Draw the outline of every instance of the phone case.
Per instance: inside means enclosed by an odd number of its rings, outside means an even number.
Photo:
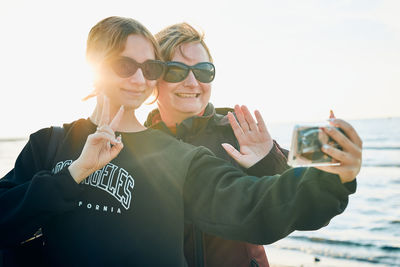
[[[341,164],[337,162],[333,162],[331,157],[321,151],[321,145],[328,144],[333,147],[341,149],[339,145],[330,137],[318,126],[312,126],[296,125],[293,130],[291,147],[289,152],[288,161],[288,165],[295,167],[322,166],[336,166]]]

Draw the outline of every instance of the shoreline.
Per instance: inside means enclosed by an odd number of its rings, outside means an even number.
[[[306,252],[280,248],[277,245],[273,244],[271,245],[264,245],[269,263],[271,267],[343,267],[387,267],[387,265],[377,264],[348,259],[340,259],[317,255],[308,254]]]

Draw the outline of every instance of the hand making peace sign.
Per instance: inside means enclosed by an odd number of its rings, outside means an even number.
[[[79,183],[92,173],[106,165],[119,154],[123,147],[121,136],[115,138],[115,130],[117,129],[122,117],[124,110],[123,105],[119,110],[110,123],[110,106],[108,98],[105,96],[100,96],[104,102],[99,111],[101,117],[97,119],[98,125],[96,132],[89,135],[79,158],[72,163],[69,168],[71,175],[77,183]]]

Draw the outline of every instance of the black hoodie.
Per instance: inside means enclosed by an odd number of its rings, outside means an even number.
[[[337,175],[322,172],[313,168],[290,169],[282,175],[258,178],[246,175],[226,162],[217,158],[207,149],[186,144],[156,130],[150,129],[135,133],[122,133],[124,148],[118,156],[103,168],[95,172],[80,184],[76,184],[67,168],[79,156],[88,135],[96,131],[96,126],[88,120],[81,119],[70,124],[65,124],[66,134],[54,160],[53,171],[44,171],[44,161],[50,134],[50,128],[43,129],[33,134],[17,159],[15,166],[0,182],[0,247],[10,246],[26,239],[41,226],[44,234],[46,258],[50,266],[185,266],[183,251],[183,220],[191,221],[202,230],[226,238],[262,244],[274,242],[295,230],[314,230],[326,225],[333,216],[343,212],[348,202],[348,195],[355,191],[355,181],[344,186]]]

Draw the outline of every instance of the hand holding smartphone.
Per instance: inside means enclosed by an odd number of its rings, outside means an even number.
[[[321,147],[325,144],[329,145],[334,148],[341,149],[339,145],[318,126],[312,126],[296,125],[293,131],[291,147],[289,152],[288,161],[288,165],[293,167],[324,166],[337,166],[341,164],[335,161],[329,156],[321,151]]]

